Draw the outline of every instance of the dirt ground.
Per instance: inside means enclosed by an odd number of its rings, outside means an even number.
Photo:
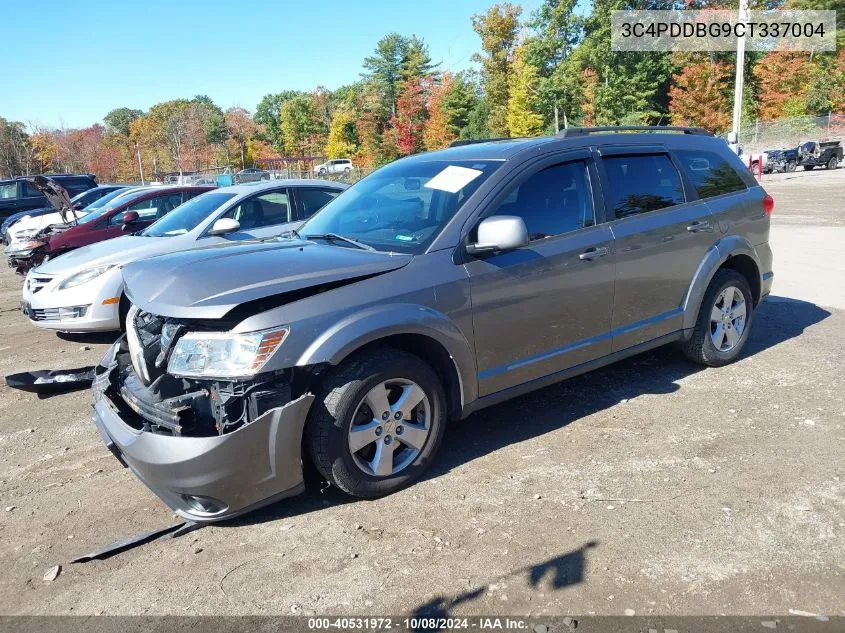
[[[175,523],[173,514],[106,451],[90,419],[90,395],[85,391],[44,400],[0,386],[0,612],[7,614],[572,614],[787,614],[792,610],[832,615],[845,615],[845,404],[843,400],[843,354],[845,348],[845,169],[765,177],[764,185],[777,200],[773,223],[776,296],[758,310],[744,358],[727,368],[703,370],[683,360],[673,349],[662,349],[509,402],[452,425],[437,463],[424,481],[388,498],[363,503],[317,488],[229,524],[207,527],[179,538],[146,544],[103,561],[69,565],[68,560],[117,539]],[[40,368],[69,368],[93,364],[105,350],[109,337],[63,337],[33,327],[17,312],[21,280],[6,269],[0,271],[0,368],[2,375]],[[63,571],[52,583],[42,579],[46,571],[59,563]]]

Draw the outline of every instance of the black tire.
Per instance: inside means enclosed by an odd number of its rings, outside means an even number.
[[[376,348],[351,357],[329,372],[323,381],[311,409],[305,431],[306,444],[315,466],[325,479],[350,495],[362,498],[377,498],[394,492],[408,485],[421,476],[431,463],[441,443],[446,424],[446,400],[442,384],[431,367],[415,355],[391,348]],[[348,434],[356,409],[370,390],[381,382],[398,378],[414,381],[425,392],[431,407],[431,429],[423,447],[412,463],[393,475],[378,477],[364,472],[355,462],[348,444]]]
[[[712,367],[727,365],[738,358],[748,338],[753,322],[753,297],[747,280],[742,274],[730,269],[720,269],[714,276],[708,287],[701,304],[692,336],[682,344],[682,349],[688,358],[700,364]],[[744,329],[738,343],[731,349],[727,351],[722,351],[716,348],[711,337],[711,312],[720,293],[730,286],[734,286],[742,292],[746,307],[746,317]]]
[[[815,165],[806,165],[802,168],[806,171],[811,171],[814,169]]]
[[[836,157],[831,157],[831,158],[826,165],[826,169],[832,170],[837,168],[838,162],[838,161]]]
[[[786,165],[785,170],[787,173],[791,173],[795,171],[796,169],[796,163],[793,161],[789,161]]]

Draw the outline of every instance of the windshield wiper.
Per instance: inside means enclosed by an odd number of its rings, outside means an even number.
[[[302,238],[307,240],[320,239],[328,241],[340,241],[345,242],[362,249],[370,251],[375,251],[376,249],[371,246],[348,237],[335,233],[325,233],[327,234],[309,235],[303,235]]]

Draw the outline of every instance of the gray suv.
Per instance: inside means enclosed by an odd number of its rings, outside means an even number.
[[[736,360],[748,338],[756,306],[769,294],[773,276],[768,236],[773,202],[723,141],[695,128],[621,130],[569,129],[557,137],[469,143],[396,161],[356,183],[295,231],[279,239],[172,254],[126,265],[123,274],[131,307],[125,337],[117,341],[100,362],[94,384],[94,420],[108,448],[178,514],[195,521],[213,521],[236,515],[303,490],[303,461],[310,460],[332,485],[363,499],[388,494],[416,480],[435,458],[447,423],[504,400],[661,345],[675,342],[694,361],[716,367]]]

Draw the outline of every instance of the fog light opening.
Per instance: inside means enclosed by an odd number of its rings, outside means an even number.
[[[181,498],[189,508],[189,509],[198,514],[212,515],[221,513],[227,509],[227,505],[223,502],[217,499],[208,496],[181,494]]]

